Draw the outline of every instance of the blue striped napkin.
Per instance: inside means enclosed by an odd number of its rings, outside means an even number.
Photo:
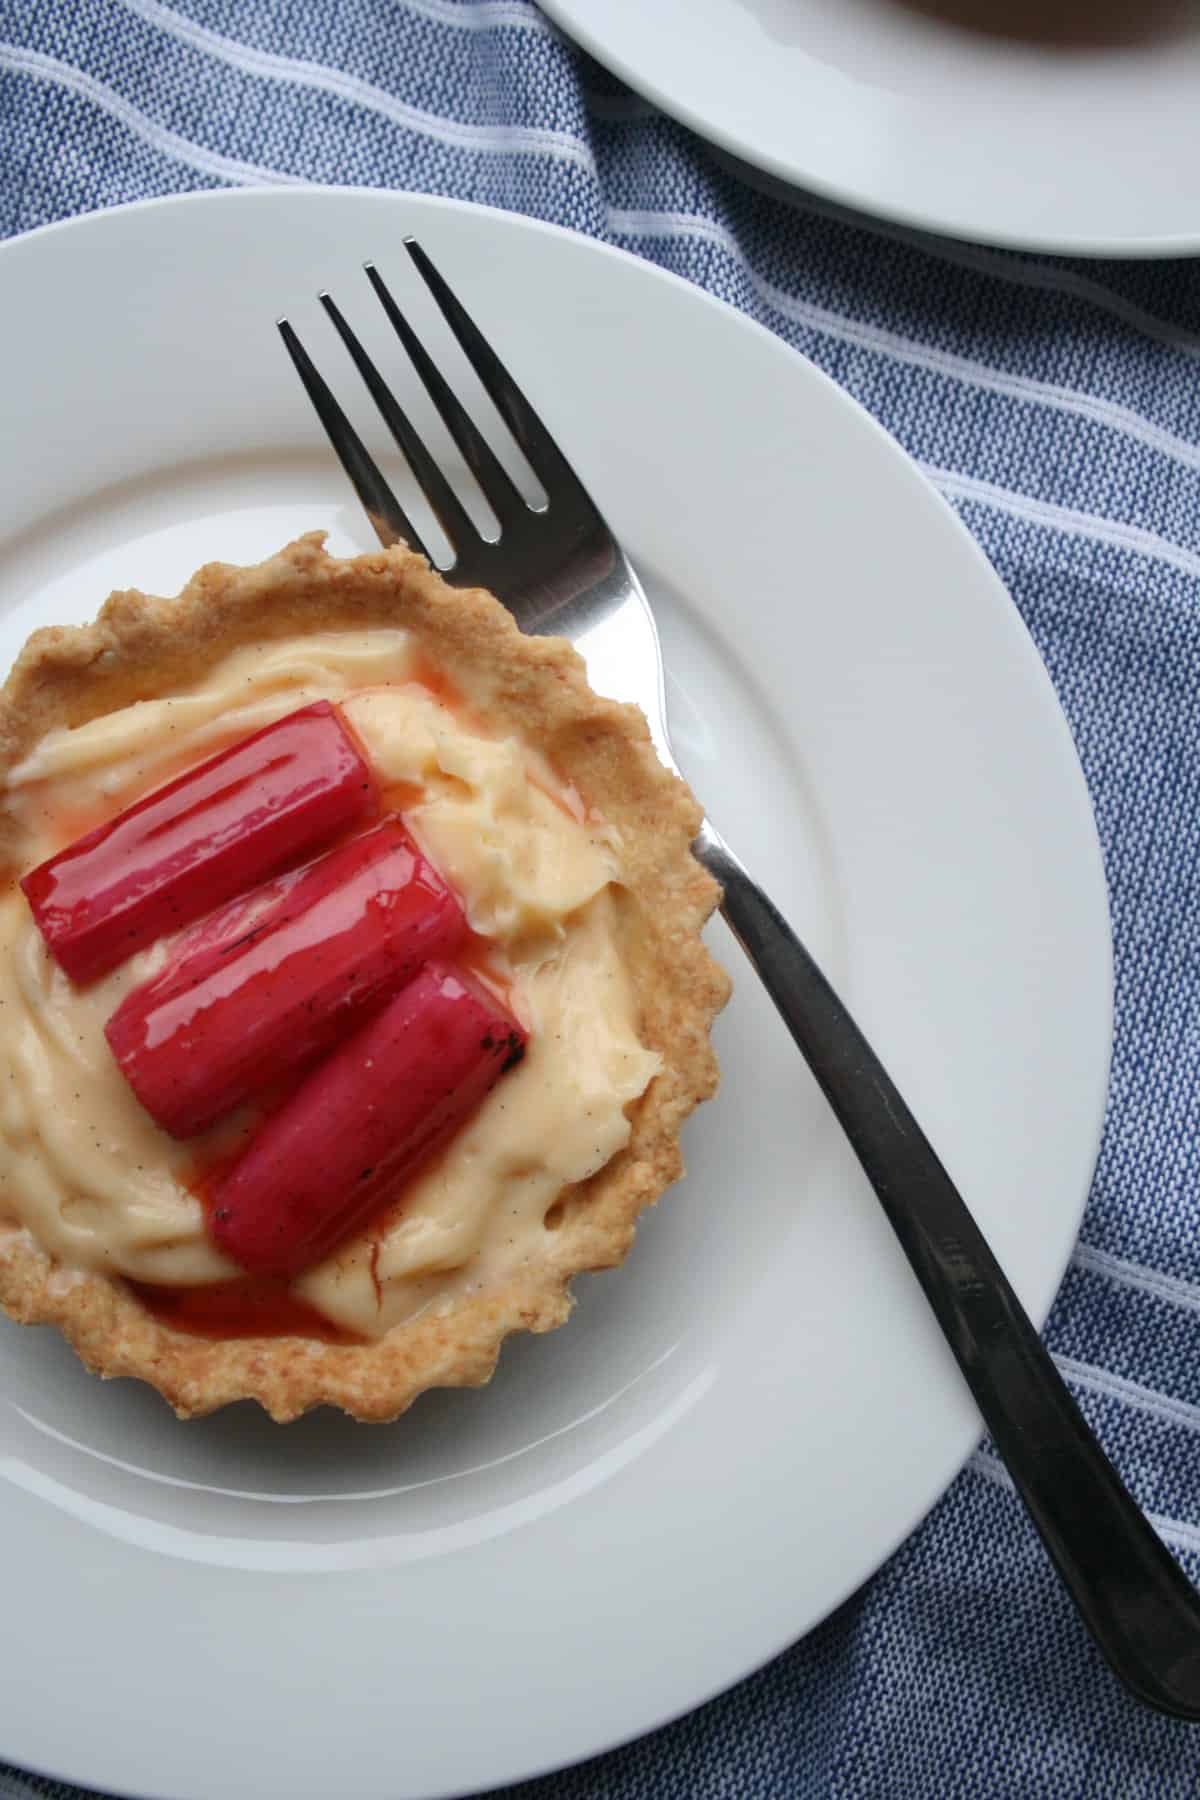
[[[1064,1374],[1170,1546],[1200,1578],[1200,282],[1200,264],[1063,262],[922,239],[756,183],[604,75],[524,0],[0,0],[0,233],[141,197],[245,183],[353,182],[471,198],[572,226],[676,271],[742,308],[819,364],[894,433],[958,510],[1014,595],[1048,665],[1078,743],[1103,839],[1116,932],[1117,1050],[1103,1151],[1081,1238],[1046,1333]],[[992,1447],[985,1443],[929,1519],[873,1582],[807,1639],[742,1686],[665,1731],[583,1767],[510,1790],[524,1800],[832,1800],[1012,1800],[1194,1796],[1200,1791],[1200,1736],[1140,1709],[1109,1678],[1061,1594]],[[68,1790],[0,1769],[0,1791],[57,1796]]]

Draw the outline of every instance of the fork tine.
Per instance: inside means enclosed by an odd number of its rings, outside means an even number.
[[[379,469],[322,378],[287,318],[276,321],[280,335],[342,466],[356,492],[381,543],[386,547],[402,541],[429,558],[426,548]]]
[[[533,468],[550,492],[552,485],[565,486],[572,495],[579,496],[584,492],[578,476],[517,384],[415,238],[409,236],[404,239],[406,249],[485,388]]]
[[[501,522],[531,510],[491,448],[434,363],[389,290],[375,265],[369,262],[363,266],[371,284],[418,375],[434,403],[465,461]]]
[[[321,292],[319,299],[342,339],[393,437],[409,464],[413,474],[442,525],[458,560],[468,545],[476,545],[483,540],[461,502],[337,305],[327,292]]]

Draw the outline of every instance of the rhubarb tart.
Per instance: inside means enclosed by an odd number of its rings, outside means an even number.
[[[58,1325],[94,1372],[149,1381],[186,1417],[251,1397],[281,1422],[325,1402],[366,1420],[394,1419],[426,1388],[484,1383],[509,1331],[548,1331],[568,1317],[572,1276],[622,1261],[641,1213],[682,1171],[679,1126],[718,1081],[709,1032],[728,985],[699,936],[719,894],[689,851],[701,814],[689,790],[657,761],[640,712],[596,697],[565,641],[524,636],[491,595],[454,589],[402,547],[341,562],[313,534],[257,567],[206,566],[174,600],[117,592],[92,626],[35,633],[1,698],[0,1030],[8,1068],[0,1100],[0,1306],[17,1321]]]

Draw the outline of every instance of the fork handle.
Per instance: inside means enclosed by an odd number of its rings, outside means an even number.
[[[707,821],[694,851],[724,889],[722,911],[827,1097],[884,1208],[1047,1550],[1112,1670],[1144,1703],[1176,1717],[1200,1721],[1200,1604],[1197,1595],[1122,1483],[1082,1415],[956,1187],[869,1043],[786,920]]]

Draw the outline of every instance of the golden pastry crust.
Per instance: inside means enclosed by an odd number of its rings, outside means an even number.
[[[691,793],[657,759],[639,710],[599,698],[587,685],[582,660],[564,640],[523,636],[501,604],[483,590],[453,590],[419,557],[400,547],[344,561],[327,556],[322,533],[312,533],[253,568],[213,563],[201,569],[174,600],[116,591],[89,627],[41,629],[30,638],[0,694],[0,776],[27,754],[44,734],[195,683],[234,648],[312,632],[382,625],[410,628],[432,661],[471,694],[473,708],[490,727],[533,743],[622,833],[625,894],[622,950],[639,996],[641,1039],[661,1055],[663,1067],[631,1111],[631,1141],[602,1170],[560,1196],[542,1260],[493,1290],[460,1298],[444,1313],[423,1312],[372,1343],[344,1345],[296,1336],[210,1340],[173,1329],[153,1318],[122,1279],[61,1267],[0,1207],[0,1305],[16,1321],[59,1325],[89,1369],[104,1377],[133,1376],[155,1385],[182,1417],[203,1415],[235,1400],[253,1398],[281,1423],[327,1402],[365,1421],[391,1421],[427,1388],[483,1385],[493,1372],[502,1340],[513,1330],[548,1331],[567,1320],[572,1276],[621,1263],[632,1242],[639,1213],[684,1171],[677,1137],[685,1116],[716,1089],[719,1073],[708,1033],[730,984],[699,938],[720,891],[689,851],[702,814]],[[12,817],[0,813],[0,877],[20,875],[20,834]]]

